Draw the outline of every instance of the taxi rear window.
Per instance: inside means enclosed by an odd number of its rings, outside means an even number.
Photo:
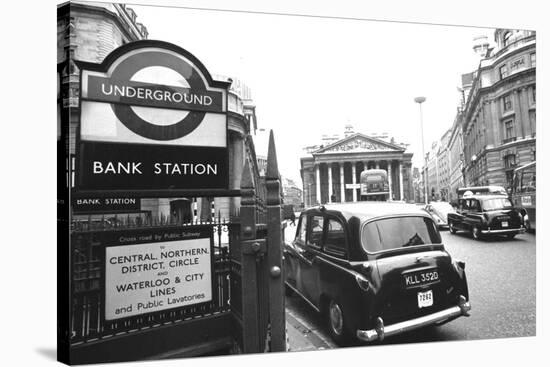
[[[411,246],[415,246],[427,244],[441,243],[441,238],[432,220],[424,217],[414,217],[399,217],[379,219],[368,223],[363,227],[361,237],[362,246],[367,252],[371,253]]]

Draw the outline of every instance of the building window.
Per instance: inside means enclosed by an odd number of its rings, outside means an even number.
[[[504,122],[505,136],[506,141],[507,141],[515,137],[514,134],[514,121],[515,120],[511,119]]]
[[[530,54],[530,57],[531,67],[536,67],[536,52],[535,54],[534,52]]]
[[[499,68],[500,74],[500,79],[503,79],[508,76],[508,69],[506,64],[504,65],[503,65]]]
[[[534,104],[536,101],[536,87],[532,87],[532,100]]]
[[[512,100],[511,95],[507,95],[503,97],[503,107],[504,111],[510,111],[512,108]]]
[[[515,167],[516,165],[516,158],[515,154],[508,154],[504,157],[505,165],[505,169],[510,169]]]
[[[505,171],[506,179],[507,188],[509,188],[513,187],[513,174],[514,174],[513,170]]]
[[[510,40],[512,33],[510,30],[503,35],[503,47],[505,47],[509,45],[510,44]]]

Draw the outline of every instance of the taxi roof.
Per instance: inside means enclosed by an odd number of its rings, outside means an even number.
[[[410,215],[430,217],[430,216],[423,208],[416,205],[400,202],[387,202],[365,201],[353,203],[343,203],[327,204],[306,209],[303,211],[308,213],[313,212],[322,212],[324,211],[333,214],[340,213],[347,219],[354,217],[358,217],[364,220],[368,220],[374,218],[396,215]]]
[[[466,199],[476,199],[480,200],[493,199],[508,199],[508,197],[507,195],[499,194],[474,194],[472,195],[464,196],[460,199],[468,200]]]

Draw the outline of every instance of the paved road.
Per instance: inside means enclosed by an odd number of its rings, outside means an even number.
[[[451,234],[447,231],[442,231],[442,238],[447,250],[453,257],[465,261],[472,308],[471,318],[460,318],[440,327],[422,329],[386,339],[383,344],[452,340],[466,340],[509,337],[534,336],[536,332],[536,261],[535,234],[519,234],[514,240],[500,239],[492,239],[484,241],[475,241],[466,233]],[[323,318],[310,309],[308,305],[294,294],[286,299],[287,311],[299,320],[311,330],[315,332],[332,347],[337,347],[330,340]]]

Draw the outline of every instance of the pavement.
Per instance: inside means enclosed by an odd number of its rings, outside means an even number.
[[[311,326],[312,324],[302,319],[302,317],[292,310],[287,307],[286,312],[287,349],[289,351],[307,351],[329,349],[334,348],[328,340],[323,336],[321,332],[314,327]],[[290,241],[294,236],[297,227],[290,225],[290,221],[285,221],[283,224],[285,239],[286,241]]]
[[[334,348],[330,344],[330,342],[325,339],[318,330],[308,327],[305,322],[301,320],[299,316],[287,311],[286,316],[287,346],[287,351],[308,351],[330,349]]]

